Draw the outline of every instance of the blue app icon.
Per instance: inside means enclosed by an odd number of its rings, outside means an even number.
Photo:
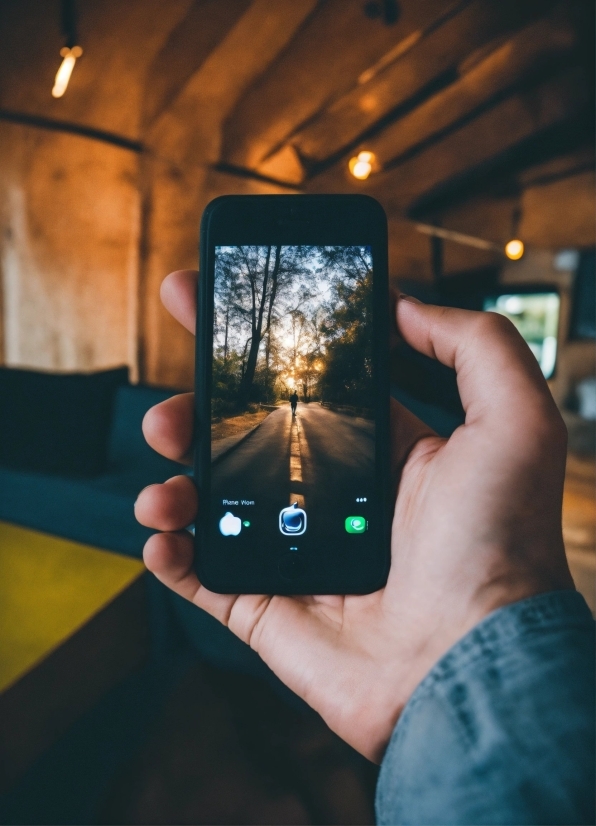
[[[279,527],[282,534],[287,535],[294,536],[303,534],[306,530],[307,522],[307,518],[306,513],[303,509],[299,508],[297,502],[281,510],[279,516]]]

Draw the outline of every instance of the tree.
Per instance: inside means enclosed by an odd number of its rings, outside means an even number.
[[[232,351],[242,354],[242,368],[237,393],[237,408],[241,410],[246,408],[254,389],[258,362],[263,342],[265,342],[265,369],[268,375],[259,377],[259,386],[271,388],[276,381],[269,371],[274,342],[274,330],[280,319],[277,306],[294,300],[309,273],[303,265],[305,254],[302,247],[269,246],[255,246],[223,247],[219,249],[216,264],[216,334],[218,339],[219,353],[225,361]]]
[[[327,340],[325,357],[317,388],[323,398],[329,401],[364,407],[368,406],[373,393],[372,352],[373,321],[372,288],[373,272],[371,254],[362,247],[327,247],[322,250],[322,265],[334,270],[332,296],[328,306],[328,315],[323,325],[323,332]]]

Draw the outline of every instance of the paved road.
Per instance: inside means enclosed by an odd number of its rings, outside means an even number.
[[[374,426],[372,422],[331,411],[315,403],[307,405],[299,404],[296,418],[293,423],[289,404],[272,413],[250,437],[214,466],[212,481],[214,497],[268,499],[274,498],[285,505],[298,496],[302,498],[308,511],[320,508],[348,497],[351,502],[356,495],[365,495],[370,492],[374,463]]]
[[[330,498],[334,501],[351,491],[370,492],[374,469],[374,426],[372,422],[331,411],[316,404],[298,406],[298,420],[305,497],[314,496],[319,503]]]

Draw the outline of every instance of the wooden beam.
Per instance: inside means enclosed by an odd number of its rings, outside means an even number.
[[[142,127],[147,128],[169,104],[193,74],[197,71],[217,45],[247,9],[252,0],[228,0],[224,3],[219,0],[194,0],[187,13],[170,34],[148,68],[142,104]]]
[[[595,149],[592,140],[589,145],[581,147],[574,151],[531,166],[522,171],[517,177],[520,188],[545,185],[581,172],[593,171],[595,167]]]
[[[292,137],[291,143],[300,155],[311,162],[320,163],[339,154],[383,120],[401,110],[408,109],[432,93],[457,77],[458,65],[475,50],[506,33],[513,31],[544,8],[544,4],[520,3],[516,0],[506,0],[496,3],[492,0],[478,0],[458,8],[456,13],[448,7],[438,21],[431,24],[416,40],[381,71],[371,76],[367,82],[360,82],[345,95],[335,101],[324,112]]]
[[[596,222],[594,193],[596,186],[594,171],[592,170],[541,185],[530,187],[522,195],[522,218],[519,233],[526,243],[547,248],[582,247],[593,246],[596,242],[595,226]]]
[[[519,212],[520,194],[511,195],[507,197],[497,197],[485,194],[479,196],[440,212],[435,218],[440,221],[441,225],[457,232],[483,237],[493,243],[496,251],[502,254],[506,242],[511,239],[515,223],[515,214]]]
[[[501,97],[532,73],[544,73],[546,67],[551,70],[563,56],[569,55],[577,42],[574,27],[559,13],[550,19],[543,20],[526,27],[484,59],[459,80],[384,130],[377,138],[367,142],[366,148],[374,152],[380,165],[386,167],[396,164],[432,141],[436,141],[480,110],[489,108],[497,98]]]
[[[373,176],[355,188],[356,181],[349,178],[347,171],[330,180],[325,176],[316,179],[308,186],[309,191],[362,191],[377,197],[391,213],[402,214],[419,199],[447,186],[460,187],[464,178],[476,175],[482,169],[494,163],[500,156],[550,128],[574,118],[585,109],[589,99],[583,69],[576,68],[564,71],[560,76],[513,95],[489,109],[423,151],[390,170]]]
[[[254,169],[270,154],[277,150],[292,133],[335,97],[344,93],[355,84],[359,76],[398,44],[445,12],[445,0],[408,0],[402,3],[401,17],[395,25],[387,26],[379,19],[369,19],[364,13],[362,0],[325,0],[309,17],[281,56],[245,95],[224,126],[222,161],[237,166],[246,166]]]

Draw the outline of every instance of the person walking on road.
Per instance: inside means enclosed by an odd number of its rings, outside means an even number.
[[[296,392],[294,391],[290,397],[290,401],[292,412],[292,416],[296,416],[296,411],[298,400],[298,396]]]

